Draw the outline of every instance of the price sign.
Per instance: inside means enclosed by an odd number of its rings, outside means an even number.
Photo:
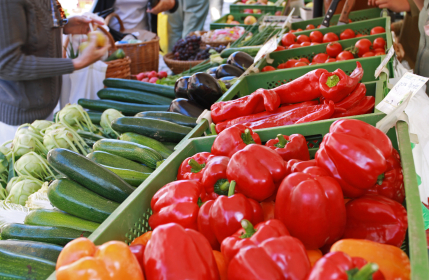
[[[258,52],[256,56],[255,55],[254,63],[256,63],[266,55],[267,55],[270,53],[271,53],[276,50],[278,45],[276,36],[274,36],[264,44]]]
[[[375,78],[378,78],[381,73],[382,73],[384,68],[385,68],[387,64],[394,54],[395,52],[393,47],[392,45],[388,52],[386,56],[381,63],[377,68],[375,71]]]

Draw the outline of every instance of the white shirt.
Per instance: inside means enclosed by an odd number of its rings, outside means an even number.
[[[116,0],[115,2],[114,9],[115,13],[120,17],[124,24],[125,30],[135,29],[133,28],[148,30],[147,10],[148,0]],[[119,31],[120,27],[116,19],[112,19],[111,23],[108,25],[112,28]]]

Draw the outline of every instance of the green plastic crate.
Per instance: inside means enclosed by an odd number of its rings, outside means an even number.
[[[270,13],[274,15],[276,11],[283,11],[284,7],[280,5],[281,6],[273,5],[257,5],[253,4],[249,5],[243,4],[235,4],[242,1],[237,1],[230,5],[230,13],[244,13],[244,9],[259,9],[264,13]],[[278,1],[276,0],[269,0],[269,2],[275,3]]]
[[[225,28],[226,27],[233,27],[240,26],[245,28],[249,26],[249,25],[244,24],[244,20],[247,16],[251,15],[255,17],[258,20],[260,17],[266,15],[264,14],[253,14],[235,13],[231,13],[223,16],[219,19],[210,24],[210,30],[221,29]],[[235,20],[241,23],[239,24],[228,24],[226,23],[228,15],[233,15]],[[257,29],[259,25],[257,23],[252,29],[253,31],[257,30]]]
[[[179,166],[185,158],[204,151],[209,152],[215,138],[215,136],[189,140],[181,149],[176,151],[144,182],[111,214],[89,238],[97,245],[113,240],[120,240],[129,244],[137,237],[149,230],[148,219],[151,214],[150,203],[152,197],[162,186],[175,180]],[[388,134],[395,148],[399,150],[403,167],[404,183],[406,194],[406,204],[408,212],[408,239],[404,248],[411,260],[412,279],[429,279],[429,272],[427,247],[417,182],[408,129],[408,125],[404,122],[398,122],[396,130],[392,128]],[[323,136],[328,132],[333,120],[327,121],[266,129],[256,130],[263,142],[276,137],[279,133],[288,135],[298,133],[306,136],[312,156],[317,149]],[[367,119],[367,123],[374,125],[382,119],[383,115],[374,115]],[[56,276],[52,275],[49,279],[54,280]]]

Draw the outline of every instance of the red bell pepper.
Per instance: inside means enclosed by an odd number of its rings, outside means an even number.
[[[316,166],[316,162],[314,159],[312,160],[305,161],[294,159],[290,160],[289,160],[286,165],[287,173],[288,174],[296,172],[302,172],[308,167],[312,166]]]
[[[198,231],[204,235],[209,242],[213,250],[220,250],[220,244],[215,235],[214,232],[211,227],[210,222],[210,211],[213,204],[215,200],[209,200],[202,205],[198,213]]]
[[[350,116],[360,115],[365,114],[372,113],[375,105],[375,98],[372,96],[366,96],[362,99],[352,107],[345,111],[341,112],[335,112],[332,118],[338,118]]]
[[[285,236],[289,236],[290,235],[285,225],[280,221],[275,219],[259,223],[255,227],[247,220],[243,219],[241,222],[242,228],[237,231],[236,233],[231,236],[224,239],[221,245],[221,251],[227,264],[231,261],[234,256],[239,252],[239,250],[245,247],[254,245],[258,245],[269,238]]]
[[[228,165],[227,174],[228,181],[236,181],[237,185],[236,189],[238,193],[242,193],[247,197],[254,199],[260,202],[270,197],[275,194],[278,185],[287,174],[286,171],[285,163],[281,156],[271,149],[265,146],[252,144],[254,145],[249,145],[242,150],[233,155]]]
[[[384,173],[387,169],[387,164],[386,159],[392,155],[392,144],[390,140],[384,133],[372,126],[360,120],[343,119],[333,123],[330,128],[330,133],[326,134],[315,157],[317,165],[328,171],[340,184],[346,197],[353,198],[363,195],[366,191],[377,183],[378,177]]]
[[[144,263],[143,265],[144,251],[146,246],[139,244],[135,245],[130,245],[129,248],[133,254],[136,258],[142,270],[143,272],[144,270]]]
[[[274,111],[270,112],[265,111],[260,113],[254,114],[233,119],[221,122],[216,124],[216,132],[219,133],[227,128],[232,126],[236,124],[251,122],[257,121],[260,120],[285,112],[298,108],[311,106],[316,105],[320,104],[319,103],[318,101],[308,101],[304,102],[290,105],[286,105],[281,107]]]
[[[215,103],[211,106],[211,115],[213,122],[218,123],[222,121],[233,119],[240,117],[258,113],[265,111],[272,112],[279,108],[280,104],[280,99],[277,93],[272,90],[258,89],[258,90],[247,96],[242,97],[234,100],[227,101],[223,101]]]
[[[346,97],[342,100],[337,103],[335,103],[336,106],[347,110],[351,108],[365,97],[366,93],[366,88],[364,84],[360,83],[359,83],[357,87]]]
[[[369,263],[364,259],[357,257],[352,257],[342,252],[338,251],[329,253],[316,262],[309,275],[307,280],[325,280],[329,279],[348,280],[384,280],[385,278],[379,269],[377,264],[373,263]]]
[[[254,133],[251,129],[241,124],[238,124],[223,131],[217,136],[212,146],[211,151],[214,155],[231,157],[237,152],[243,149],[250,144],[262,144],[258,134]]]
[[[144,253],[144,268],[146,280],[165,279],[182,279],[211,280],[219,280],[220,278],[217,266],[210,245],[203,235],[198,232],[191,229],[185,229],[178,224],[170,223],[159,227],[154,230],[150,241],[148,244]]]
[[[202,153],[198,153],[191,157],[186,158],[179,167],[177,176],[177,180],[195,180],[200,181],[203,175],[202,171],[208,159],[212,154],[207,152],[200,152]]]
[[[309,260],[304,247],[298,239],[290,236],[283,236],[275,238],[270,238],[258,245],[249,246],[242,249],[237,253],[230,263],[228,269],[228,280],[248,279],[257,280],[275,279],[284,280],[289,279],[304,280],[311,269]]]
[[[235,182],[231,181],[228,196],[219,196],[212,204],[210,201],[204,204],[202,208],[205,211],[200,211],[198,221],[202,233],[213,245],[213,233],[219,243],[220,244],[227,237],[231,235],[241,228],[241,220],[244,219],[248,220],[255,224],[263,221],[263,214],[261,206],[254,200],[246,197],[241,193],[234,194],[235,190]],[[210,225],[210,230],[208,226],[208,225]],[[208,215],[206,214],[208,210]],[[207,216],[209,220],[207,221]]]
[[[287,227],[291,235],[301,240],[307,249],[318,249],[325,245],[329,245],[340,239],[344,232],[346,221],[346,214],[342,191],[340,186],[334,178],[330,177],[326,171],[318,167],[308,167],[302,172],[292,173],[285,178],[279,187],[276,198],[275,218],[281,220]]]
[[[394,149],[393,150],[392,155],[386,160],[387,164],[387,169],[382,178],[379,178],[378,183],[374,186],[368,189],[366,193],[369,194],[377,194],[389,198],[398,202],[402,204],[405,198],[405,190],[403,180],[403,176],[399,153]]]
[[[230,185],[227,179],[227,167],[230,160],[228,157],[222,156],[213,156],[208,160],[204,169],[202,178],[201,182],[208,196],[212,199],[216,199],[220,195],[228,195],[229,184]]]
[[[320,78],[319,82],[320,90],[321,95],[323,95],[325,99],[335,101],[333,102],[338,102],[342,100],[352,92],[356,87],[362,78],[364,72],[360,62],[356,62],[357,66],[349,77],[342,69],[338,69],[331,73],[323,73]]]
[[[151,228],[154,229],[161,225],[169,223],[175,223],[179,224],[185,228],[189,228],[197,230],[197,219],[199,208],[199,206],[205,199],[206,194],[200,182],[193,180],[180,180],[169,183],[156,192],[151,201],[151,208],[153,212],[148,221]]]
[[[365,239],[384,244],[387,244],[399,247],[401,246],[404,240],[408,224],[407,221],[407,213],[405,209],[400,203],[385,197],[377,195],[365,195],[361,197],[351,200],[346,204],[347,220],[346,228],[344,233],[343,238],[360,239]]]
[[[266,142],[266,146],[277,152],[282,158],[286,161],[293,159],[297,159],[307,161],[305,160],[310,160],[310,156],[309,151],[307,146],[307,142],[304,136],[299,134],[293,134],[289,136],[279,134],[276,139],[272,139]]]

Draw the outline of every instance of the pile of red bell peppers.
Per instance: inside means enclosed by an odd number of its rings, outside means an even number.
[[[149,219],[149,224],[153,231],[135,240],[131,247],[141,264],[146,279],[288,279],[305,280],[328,279],[410,279],[410,265],[408,257],[400,248],[405,238],[407,227],[407,212],[402,205],[405,195],[402,172],[399,155],[386,135],[374,127],[359,120],[342,119],[333,123],[324,138],[314,159],[310,159],[310,154],[305,137],[299,134],[279,135],[263,144],[257,133],[247,126],[238,124],[224,130],[216,137],[210,152],[198,153],[184,160],[177,173],[177,180],[162,187],[152,198],[151,205],[153,213]],[[344,98],[333,93],[332,98],[340,99]]]
[[[375,103],[375,98],[371,96],[366,96],[366,86],[360,82],[364,72],[361,64],[357,61],[357,68],[348,76],[343,70],[338,69],[331,73],[324,69],[314,70],[290,82],[273,89],[259,89],[249,95],[234,100],[215,103],[211,107],[211,116],[216,128],[216,134],[236,124],[242,124],[253,129],[267,128],[308,122],[320,120],[372,113]]]

